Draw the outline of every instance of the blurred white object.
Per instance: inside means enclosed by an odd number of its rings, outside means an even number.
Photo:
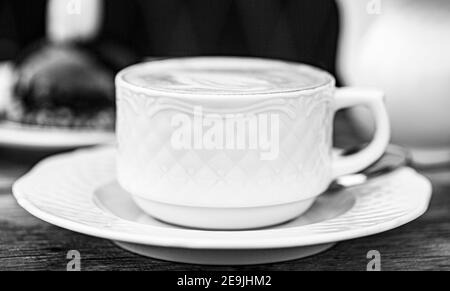
[[[343,34],[340,51],[339,68],[345,84],[353,86],[374,86],[387,92],[387,101],[393,129],[393,142],[415,149],[427,150],[450,149],[450,1],[446,0],[366,0],[339,0],[343,19]],[[356,122],[363,128],[365,133],[370,134],[371,126],[364,111],[355,111]]]
[[[12,98],[12,88],[13,80],[14,76],[12,67],[10,63],[0,63],[0,115],[5,112],[6,108],[11,104]]]
[[[102,19],[103,0],[50,0],[48,5],[47,18],[47,31],[48,37],[51,41],[61,43],[61,42],[66,43],[76,41],[87,41],[96,37],[101,27]]]

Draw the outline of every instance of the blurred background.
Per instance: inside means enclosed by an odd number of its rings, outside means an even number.
[[[229,0],[66,0],[0,0],[0,59],[4,64],[0,75],[0,110],[3,120],[24,125],[77,129],[113,130],[114,124],[114,75],[122,68],[145,59],[181,56],[218,55],[252,56],[282,59],[310,64],[326,70],[335,75],[340,86],[368,86],[386,90],[389,110],[393,126],[393,142],[411,149],[419,162],[435,164],[450,162],[450,81],[450,1],[445,0]],[[361,108],[345,114],[337,132],[338,143],[341,132],[356,134],[363,139],[369,138],[372,132],[371,116]]]

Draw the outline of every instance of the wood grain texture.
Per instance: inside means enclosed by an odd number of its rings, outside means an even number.
[[[78,250],[82,257],[82,270],[173,270],[180,271],[195,270],[202,271],[213,270],[222,271],[241,270],[245,271],[262,270],[266,271],[279,270],[349,270],[364,271],[368,262],[366,255],[369,250],[379,250],[382,257],[382,270],[450,270],[450,173],[445,180],[445,173],[433,173],[432,177],[434,192],[429,211],[421,218],[403,227],[375,236],[340,243],[334,248],[322,254],[310,258],[278,264],[242,267],[209,267],[170,263],[141,257],[122,250],[109,241],[90,237],[64,230],[36,219],[18,206],[11,194],[11,183],[46,154],[42,154],[0,150],[0,270],[65,270],[68,262],[66,255],[69,250]]]

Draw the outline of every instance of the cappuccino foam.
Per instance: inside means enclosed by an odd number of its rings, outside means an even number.
[[[133,70],[124,73],[123,78],[127,83],[144,88],[157,91],[166,91],[183,94],[238,95],[280,93],[316,88],[327,84],[331,81],[329,75],[317,69],[304,65],[280,61],[243,58],[191,58],[159,61],[136,66]]]

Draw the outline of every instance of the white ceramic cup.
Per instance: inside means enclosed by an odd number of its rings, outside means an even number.
[[[204,57],[166,60],[140,64],[124,69],[117,77],[117,128],[118,148],[117,177],[121,186],[131,194],[138,205],[150,215],[166,222],[189,227],[207,229],[244,229],[264,227],[281,223],[303,214],[326,189],[335,178],[360,171],[381,157],[389,143],[390,129],[382,91],[352,88],[335,89],[335,79],[328,73],[306,65],[271,60],[244,58],[218,58]],[[366,106],[373,113],[377,130],[372,142],[362,151],[351,156],[334,156],[332,148],[333,118],[337,110],[355,106]]]

